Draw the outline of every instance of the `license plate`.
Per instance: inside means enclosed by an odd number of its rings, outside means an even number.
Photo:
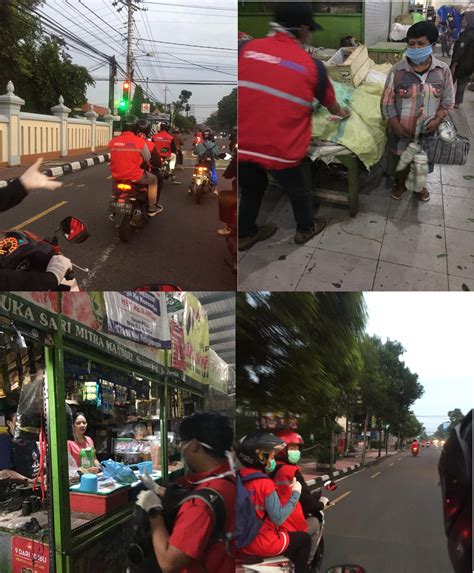
[[[121,213],[130,214],[132,213],[132,206],[129,202],[124,203],[120,203],[116,202],[114,204],[114,210]]]

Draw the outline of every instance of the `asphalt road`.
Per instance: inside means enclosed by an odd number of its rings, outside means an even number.
[[[51,236],[58,222],[67,215],[73,215],[83,220],[89,228],[90,238],[78,246],[61,239],[62,252],[79,266],[90,268],[88,275],[76,269],[75,273],[82,290],[130,290],[148,283],[174,283],[184,290],[223,291],[236,289],[235,276],[225,262],[227,248],[225,240],[216,233],[221,226],[218,216],[217,197],[209,195],[197,206],[187,192],[193,171],[194,159],[185,159],[185,169],[177,174],[177,178],[182,182],[179,186],[165,180],[160,202],[164,207],[163,213],[155,217],[126,245],[120,242],[113,224],[108,219],[108,205],[110,200],[111,182],[108,164],[95,166],[63,177],[64,186],[55,192],[45,191],[32,193],[18,206],[1,214],[1,229],[19,228],[35,232],[43,236]],[[218,162],[219,190],[230,189],[230,182],[221,177],[228,162]],[[192,140],[188,138],[185,148],[190,149]],[[217,140],[220,145],[228,142]]]
[[[414,458],[409,451],[392,456],[378,464],[346,477],[337,482],[339,488],[328,496],[337,504],[326,511],[325,548],[323,571],[332,565],[350,563],[364,567],[367,573],[452,573],[443,526],[441,496],[438,480],[437,466],[441,448],[421,448],[420,456]]]

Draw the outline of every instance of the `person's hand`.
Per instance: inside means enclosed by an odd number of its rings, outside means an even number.
[[[300,493],[301,495],[302,488],[302,484],[294,477],[290,487],[291,487],[292,491],[292,492],[297,491],[299,495]]]
[[[441,124],[443,120],[438,117],[434,117],[430,122],[425,128],[425,133],[432,133],[436,131],[439,127]]]
[[[30,166],[20,178],[20,181],[27,191],[44,189],[49,190],[56,190],[62,186],[62,182],[56,181],[56,177],[49,177],[40,172],[39,168],[40,168],[42,162],[42,158],[39,158],[34,164]]]
[[[136,504],[144,510],[148,514],[152,510],[162,512],[163,508],[162,502],[160,498],[156,494],[149,490],[139,492],[137,499]]]
[[[340,110],[339,115],[343,118],[348,118],[351,114],[351,112],[349,108],[344,107],[340,107]]]
[[[153,479],[148,473],[146,469],[145,469],[143,475],[139,475],[139,479],[145,486],[148,490],[156,492],[156,485],[157,485]]]
[[[69,270],[72,269],[72,264],[71,260],[66,257],[62,255],[54,255],[51,259],[46,269],[46,273],[47,272],[53,273],[56,277],[58,281],[58,285],[60,284]]]
[[[398,118],[394,117],[389,119],[388,124],[391,131],[396,135],[401,138],[411,138],[413,134],[410,133],[400,122]]]

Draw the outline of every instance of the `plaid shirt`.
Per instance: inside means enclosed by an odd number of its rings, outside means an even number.
[[[418,119],[425,119],[435,115],[444,119],[453,108],[455,93],[451,73],[448,65],[432,56],[432,63],[423,80],[418,76],[406,58],[394,65],[388,75],[384,91],[382,95],[381,104],[382,115],[386,119],[397,117],[408,132],[415,133]],[[388,127],[388,144],[391,151],[397,155],[401,155],[413,138],[399,138]]]

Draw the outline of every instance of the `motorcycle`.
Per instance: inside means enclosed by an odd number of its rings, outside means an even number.
[[[294,568],[293,563],[287,558],[281,555],[276,557],[262,559],[254,556],[241,555],[237,557],[237,564],[236,571],[239,573],[294,573]],[[324,509],[320,510],[316,516],[320,522],[320,527],[318,535],[316,552],[310,567],[310,572],[315,573],[322,572],[322,563],[324,556],[324,547],[325,509],[331,505],[330,501],[326,500]],[[331,492],[337,489],[337,485],[332,481],[324,482],[324,488]],[[320,497],[322,487],[312,493]],[[319,498],[323,500],[328,498]]]
[[[417,446],[415,446],[411,448],[411,452],[414,457],[416,457],[417,456],[419,452],[419,447]]]
[[[122,242],[127,243],[131,238],[133,230],[137,230],[149,222],[148,207],[148,189],[147,185],[140,184],[127,181],[116,180],[113,184],[112,200],[110,204],[110,217],[118,231],[119,237]]]
[[[194,197],[196,204],[200,204],[204,196],[215,190],[215,186],[211,181],[211,172],[213,161],[211,158],[207,157],[196,164],[189,189],[189,194]],[[228,160],[233,157],[227,153],[221,153],[219,156],[220,159]]]
[[[33,232],[25,231],[0,231],[0,269],[8,269],[28,272],[29,271],[45,272],[50,261],[53,256],[62,254],[59,244],[59,232],[61,231],[67,241],[77,244],[84,242],[90,236],[86,226],[80,219],[70,216],[61,221],[55,231],[52,238],[43,238]],[[79,287],[74,275],[73,268],[68,272],[57,290],[74,291],[79,291]],[[89,268],[82,268],[72,262],[73,267],[84,272],[89,272]]]

